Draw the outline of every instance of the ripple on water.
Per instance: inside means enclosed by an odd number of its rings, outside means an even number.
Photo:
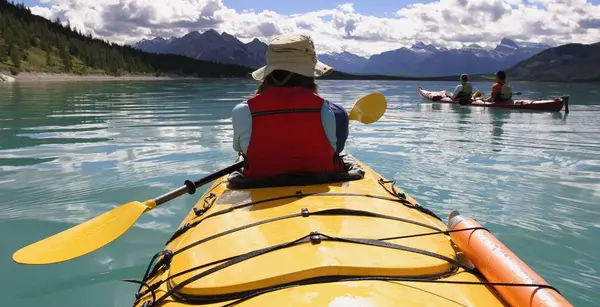
[[[352,122],[346,149],[387,178],[396,179],[398,186],[444,219],[452,209],[479,220],[548,281],[559,288],[576,306],[594,304],[600,287],[597,238],[600,234],[600,122],[598,101],[591,95],[586,104],[574,99],[568,116],[543,112],[502,111],[422,102],[416,91],[416,87],[452,89],[453,83],[394,82],[388,81],[320,81],[319,89],[323,97],[350,109],[358,98],[375,91],[384,93],[389,101],[385,117],[370,125]],[[33,220],[40,236],[58,229],[45,222],[78,223],[128,201],[149,199],[181,186],[186,179],[194,180],[229,164],[235,157],[232,148],[231,109],[256,89],[254,81],[198,81],[140,82],[106,82],[69,84],[19,85],[0,89],[0,110],[0,221],[15,221],[10,225],[24,225]],[[146,265],[150,254],[157,251],[189,211],[203,187],[193,196],[182,196],[142,216],[126,236],[93,255],[95,261],[84,268],[98,271],[130,261],[127,265]],[[518,84],[519,90],[537,96],[555,92],[540,85]],[[109,306],[118,299],[105,293],[92,298]],[[10,246],[23,245],[11,237]],[[585,86],[578,94],[596,89]],[[147,239],[161,235],[161,242]],[[3,229],[0,222],[0,231],[19,231],[14,229]],[[19,300],[11,305],[23,306]],[[84,298],[73,297],[74,303]]]

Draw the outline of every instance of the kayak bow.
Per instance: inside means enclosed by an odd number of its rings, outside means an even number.
[[[142,281],[134,303],[135,307],[232,306],[504,306],[534,306],[571,306],[557,291],[537,275],[477,222],[452,212],[448,227],[434,214],[360,161],[346,155],[344,160],[362,175],[349,180],[321,184],[233,189],[227,176],[220,178],[205,192],[166,245],[165,249],[154,256]]]

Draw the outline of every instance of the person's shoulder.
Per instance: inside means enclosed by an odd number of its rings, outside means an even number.
[[[247,101],[243,101],[238,104],[232,109],[232,113],[237,114],[242,113],[249,112],[249,106]]]
[[[346,111],[345,110],[345,108],[341,105],[337,103],[329,101],[330,100],[324,100],[326,105],[328,105],[333,111],[338,110]]]

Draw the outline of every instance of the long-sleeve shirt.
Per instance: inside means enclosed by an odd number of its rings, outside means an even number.
[[[461,93],[463,89],[463,85],[461,84],[459,84],[455,89],[453,93],[450,97],[451,99],[455,99],[459,94],[460,93]]]
[[[232,118],[234,134],[233,139],[233,149],[237,152],[241,152],[246,155],[250,140],[252,129],[252,119],[250,109],[247,102],[242,102],[234,107],[232,111]],[[327,102],[324,102],[321,111],[321,120],[328,140],[333,149],[336,150],[337,145],[336,128],[336,119],[334,113]]]

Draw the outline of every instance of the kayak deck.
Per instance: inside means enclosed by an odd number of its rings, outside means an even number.
[[[264,190],[248,194],[240,203],[266,201],[248,208],[241,207],[228,213],[206,219],[198,230],[189,232],[174,249],[178,249],[208,237],[231,230],[232,227],[263,222],[275,217],[280,219],[253,226],[206,242],[190,249],[173,262],[171,273],[176,274],[187,269],[223,259],[288,243],[290,247],[272,250],[254,258],[247,258],[233,266],[227,267],[187,285],[184,292],[195,295],[222,294],[245,291],[326,275],[397,275],[410,276],[444,274],[452,268],[448,261],[414,252],[405,252],[390,248],[377,248],[377,256],[359,257],[354,255],[365,255],[374,250],[373,246],[334,240],[324,236],[316,246],[310,239],[310,234],[314,232],[337,238],[377,239],[387,236],[415,234],[438,229],[428,222],[425,227],[391,219],[358,215],[373,213],[395,217],[402,216],[402,209],[395,200],[381,201],[362,196],[331,196],[327,194],[296,198],[297,190],[307,194],[324,193],[322,189],[310,187],[302,189],[279,189],[275,194]],[[385,241],[389,243],[401,244],[451,258],[454,252],[442,235]],[[183,282],[196,272],[180,276],[172,280],[173,285]],[[404,215],[406,219],[416,220],[414,209]],[[226,201],[215,205],[230,208],[236,204]],[[333,186],[330,193],[340,193],[342,189]],[[288,199],[279,199],[287,196],[295,197]],[[284,259],[294,259],[294,261],[281,261]],[[297,240],[303,240],[296,244],[291,244]],[[374,191],[361,191],[366,194]],[[268,270],[263,267],[268,263]],[[242,276],[239,271],[246,272]]]
[[[478,283],[485,280],[471,271],[445,232],[446,226],[437,217],[365,165],[356,161],[366,171],[363,179],[337,183],[303,186],[233,190],[228,188],[226,176],[217,180],[200,199],[195,207],[184,220],[166,247],[166,265],[156,265],[143,281],[154,288],[154,293],[143,286],[135,306],[187,306],[191,305],[224,306],[234,302],[242,306],[269,306],[274,305],[297,306],[314,305],[323,306],[352,305],[362,303],[377,306],[475,306],[504,306],[501,299],[485,285],[459,284],[448,283],[454,281]]]
[[[567,108],[564,110],[568,112],[568,96],[564,96],[562,97],[558,97],[551,99],[538,100],[522,99],[493,102],[488,102],[478,98],[473,100],[468,106],[492,107],[499,108],[522,109],[529,110],[552,111],[561,111],[564,105]],[[450,99],[445,91],[427,91],[420,87],[418,89],[419,94],[424,98],[428,100],[442,103],[459,104],[458,99]]]

